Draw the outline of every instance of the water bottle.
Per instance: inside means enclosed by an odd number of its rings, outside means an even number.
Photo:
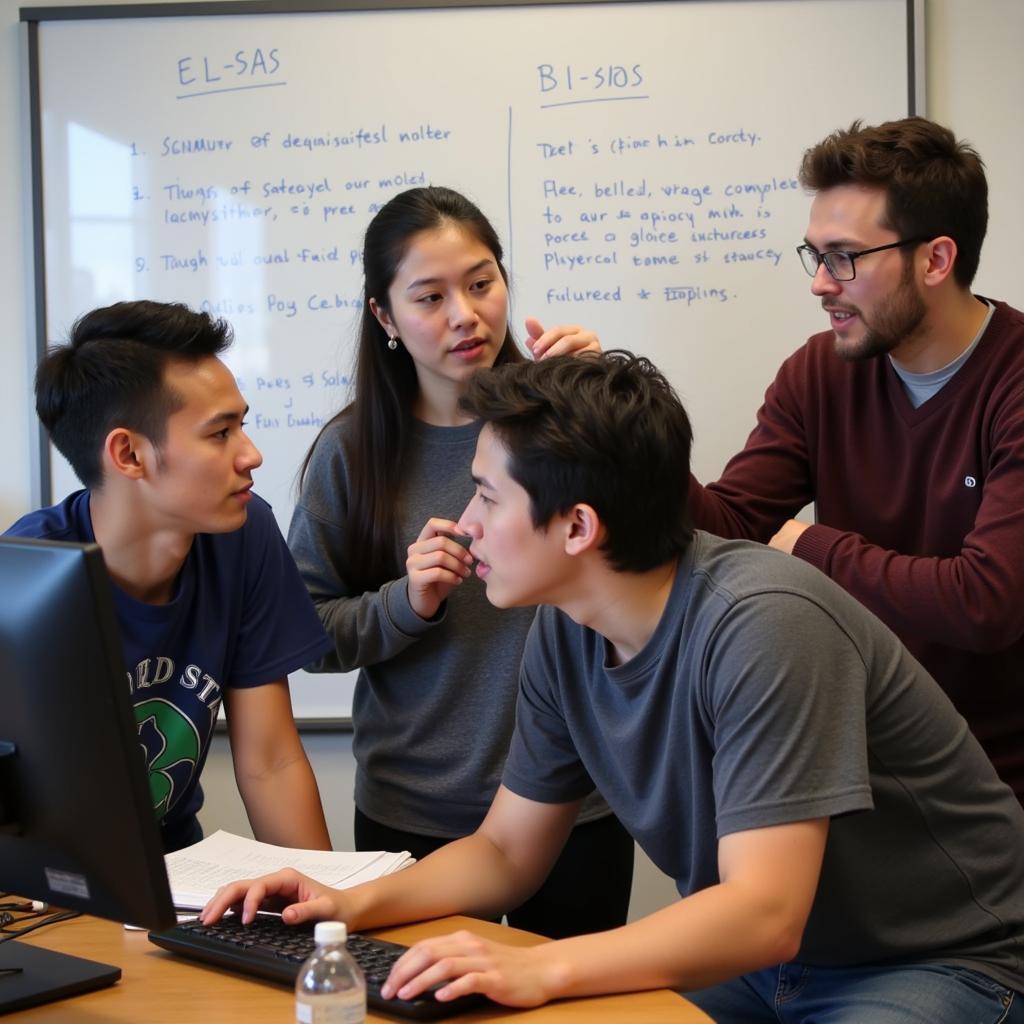
[[[363,972],[347,950],[347,927],[342,922],[320,922],[315,925],[314,937],[317,947],[300,969],[296,984],[296,1021],[300,1024],[363,1024],[366,1018],[366,987]]]

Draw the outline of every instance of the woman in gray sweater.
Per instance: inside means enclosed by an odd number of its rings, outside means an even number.
[[[513,726],[520,660],[533,609],[498,610],[488,603],[455,522],[474,492],[470,469],[480,425],[459,410],[459,399],[476,369],[525,358],[508,328],[508,289],[500,242],[491,224],[470,200],[449,189],[431,186],[402,192],[375,214],[364,241],[364,296],[353,401],[324,427],[302,465],[300,496],[289,531],[289,544],[336,651],[312,669],[359,670],[353,706],[356,789],[355,836],[358,849],[407,849],[418,858],[478,827],[496,790]],[[575,830],[544,886],[526,904],[508,913],[510,923],[554,938],[617,927],[626,920],[633,865],[633,841],[595,792],[583,804]],[[576,326],[544,327],[532,318],[526,321],[532,358],[600,349],[595,335]]]

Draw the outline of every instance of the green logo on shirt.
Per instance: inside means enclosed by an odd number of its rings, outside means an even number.
[[[162,818],[187,788],[195,771],[201,748],[200,737],[193,723],[182,711],[166,700],[154,698],[135,704],[134,710],[140,741],[144,751],[149,772],[149,782],[157,817]]]

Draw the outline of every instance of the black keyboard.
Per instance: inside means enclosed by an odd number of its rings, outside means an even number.
[[[244,925],[237,917],[229,915],[209,927],[197,921],[185,922],[164,931],[148,933],[151,942],[174,953],[227,969],[294,986],[301,965],[315,948],[312,925],[288,926],[277,915],[259,914],[252,924]],[[483,996],[471,995],[449,1002],[438,1002],[430,991],[412,1000],[383,999],[379,991],[393,964],[409,947],[379,939],[350,934],[346,948],[362,969],[366,978],[368,1007],[375,1011],[408,1019],[428,1021],[438,1020],[490,1004]]]

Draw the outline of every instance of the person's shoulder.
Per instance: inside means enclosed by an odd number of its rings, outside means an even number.
[[[1003,302],[976,296],[994,308],[989,321],[966,367],[968,379],[978,382],[976,386],[988,394],[995,407],[1012,411],[1015,417],[1024,397],[1024,313]]]
[[[1024,324],[1024,312],[1014,307],[1004,300],[994,299],[977,294],[976,298],[994,307],[996,316],[1000,318],[1005,318],[1018,324]]]
[[[702,578],[707,586],[732,604],[744,600],[765,598],[772,594],[779,593],[805,597],[816,602],[829,598],[841,589],[818,569],[805,561],[757,542],[739,539],[724,539],[702,531],[695,531],[690,572]]]
[[[976,297],[991,305],[994,311],[986,333],[994,335],[1012,338],[1018,345],[1015,351],[1024,349],[1019,343],[1024,339],[1024,311],[1019,310],[1004,301],[988,299],[981,296]]]
[[[343,447],[353,442],[355,435],[355,420],[351,413],[350,406],[332,418],[323,428],[317,436],[310,450],[310,461],[336,457],[343,454]]]
[[[22,516],[5,531],[5,535],[31,538],[77,542],[84,542],[92,540],[88,533],[83,516],[82,502],[88,503],[88,491],[81,490],[72,493],[55,505],[41,508]]]
[[[354,419],[345,409],[325,425],[314,441],[303,467],[301,479],[301,490],[305,494],[311,486],[316,487],[322,482],[328,484],[334,481],[344,480],[348,473],[347,449],[355,443],[355,430]]]

